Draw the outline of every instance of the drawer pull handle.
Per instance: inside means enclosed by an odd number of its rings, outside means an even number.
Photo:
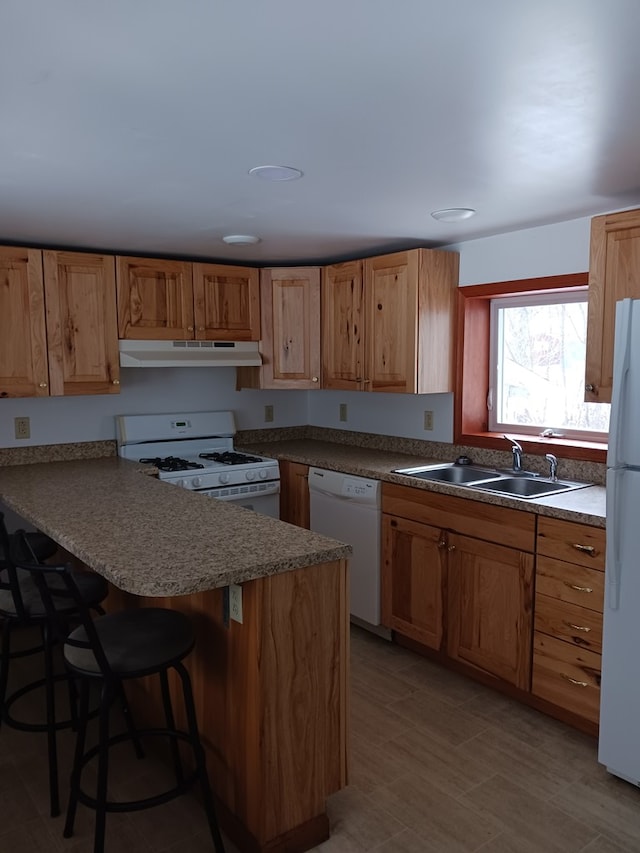
[[[591,627],[581,626],[565,621],[563,621],[563,624],[573,630],[580,631],[587,633],[591,631]]]
[[[571,589],[582,592],[589,593],[593,593],[593,588],[576,585],[565,581],[565,585]]]
[[[595,552],[596,550],[594,546],[580,544],[578,543],[573,543],[572,547],[580,552],[585,553],[591,556],[595,556]]]
[[[566,680],[572,684],[576,686],[585,687],[583,688],[589,687],[588,682],[577,680],[561,672],[561,677]]]

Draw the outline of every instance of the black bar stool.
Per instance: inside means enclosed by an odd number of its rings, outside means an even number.
[[[56,631],[59,620],[70,626],[78,623],[78,612],[74,601],[67,597],[55,600],[56,620],[52,621],[45,608],[41,594],[29,571],[19,568],[19,562],[49,559],[57,550],[57,544],[41,533],[18,533],[9,535],[4,522],[4,514],[0,512],[0,618],[2,622],[2,635],[0,651],[0,723],[25,732],[43,732],[47,733],[51,816],[60,814],[56,732],[75,725],[75,703],[74,686],[66,671],[56,674],[54,670],[54,650],[57,643]],[[7,690],[11,661],[38,653],[43,653],[43,677],[22,686],[8,695]],[[102,612],[99,605],[107,597],[108,585],[103,577],[93,573],[75,573],[80,595],[86,606]],[[25,722],[11,712],[14,704],[31,692],[43,688],[45,693],[45,722]],[[11,651],[14,631],[36,625],[40,630],[41,642],[29,648]],[[56,719],[55,684],[66,680],[69,685],[70,718],[63,720]],[[53,594],[63,588],[59,578],[52,574],[48,580],[51,585]]]
[[[81,625],[70,633],[64,644],[64,657],[68,670],[79,682],[78,728],[71,780],[71,787],[64,836],[72,837],[78,801],[96,811],[94,853],[104,853],[106,813],[141,810],[165,803],[183,794],[199,781],[206,815],[216,853],[224,853],[224,846],[216,816],[206,766],[206,759],[199,735],[190,678],[182,662],[194,647],[194,637],[190,621],[184,614],[170,609],[144,608],[111,613],[92,620],[70,567],[30,566],[32,574],[42,595],[45,608],[53,620],[57,617],[52,589],[45,578],[52,573],[62,580],[81,617]],[[107,801],[107,784],[110,747],[131,739],[140,756],[139,737],[168,737],[174,766],[176,785],[167,791],[144,799],[123,802]],[[110,736],[109,725],[110,709],[115,699],[124,696],[124,681],[157,674],[160,680],[166,727],[137,731],[126,712],[127,732]],[[85,752],[90,683],[98,681],[101,687],[98,744]],[[176,730],[167,674],[171,668],[180,677],[188,731]],[[96,796],[91,798],[81,787],[83,768],[95,757],[99,760]],[[196,769],[186,774],[182,765],[179,748],[181,741],[190,745]]]

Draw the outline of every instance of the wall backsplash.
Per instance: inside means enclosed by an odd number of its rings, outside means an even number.
[[[513,456],[509,450],[503,451],[484,449],[442,442],[434,442],[388,435],[324,428],[310,425],[284,429],[268,429],[239,431],[236,437],[237,446],[275,441],[289,441],[297,439],[307,439],[351,445],[416,456],[425,456],[452,462],[460,455],[466,455],[478,464],[499,468],[511,468]],[[607,467],[603,464],[566,459],[559,459],[558,476],[562,479],[572,479],[604,486]],[[548,464],[543,455],[526,454],[524,461],[526,469],[544,475],[548,474]]]

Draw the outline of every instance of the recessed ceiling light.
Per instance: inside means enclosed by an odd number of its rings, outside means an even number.
[[[260,238],[252,235],[238,235],[228,235],[221,237],[224,243],[234,245],[250,245],[260,243]]]
[[[468,219],[476,214],[476,210],[469,208],[452,208],[448,209],[442,209],[431,212],[432,217],[440,221],[447,222],[459,222]]]
[[[263,180],[274,182],[294,180],[301,178],[304,175],[302,171],[293,167],[276,165],[264,165],[255,167],[249,170],[249,174]]]

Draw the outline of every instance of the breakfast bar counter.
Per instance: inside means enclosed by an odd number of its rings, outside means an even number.
[[[348,685],[348,628],[347,561],[351,548],[297,527],[159,481],[143,473],[138,464],[117,458],[0,467],[0,500],[56,540],[68,553],[112,582],[108,607],[172,606],[190,615],[196,630],[196,648],[186,661],[192,677],[202,739],[224,829],[243,853],[296,853],[320,844],[330,834],[325,799],[346,784]],[[131,698],[138,714],[152,722],[161,702],[145,685]],[[227,585],[241,584],[241,622],[229,618]]]

